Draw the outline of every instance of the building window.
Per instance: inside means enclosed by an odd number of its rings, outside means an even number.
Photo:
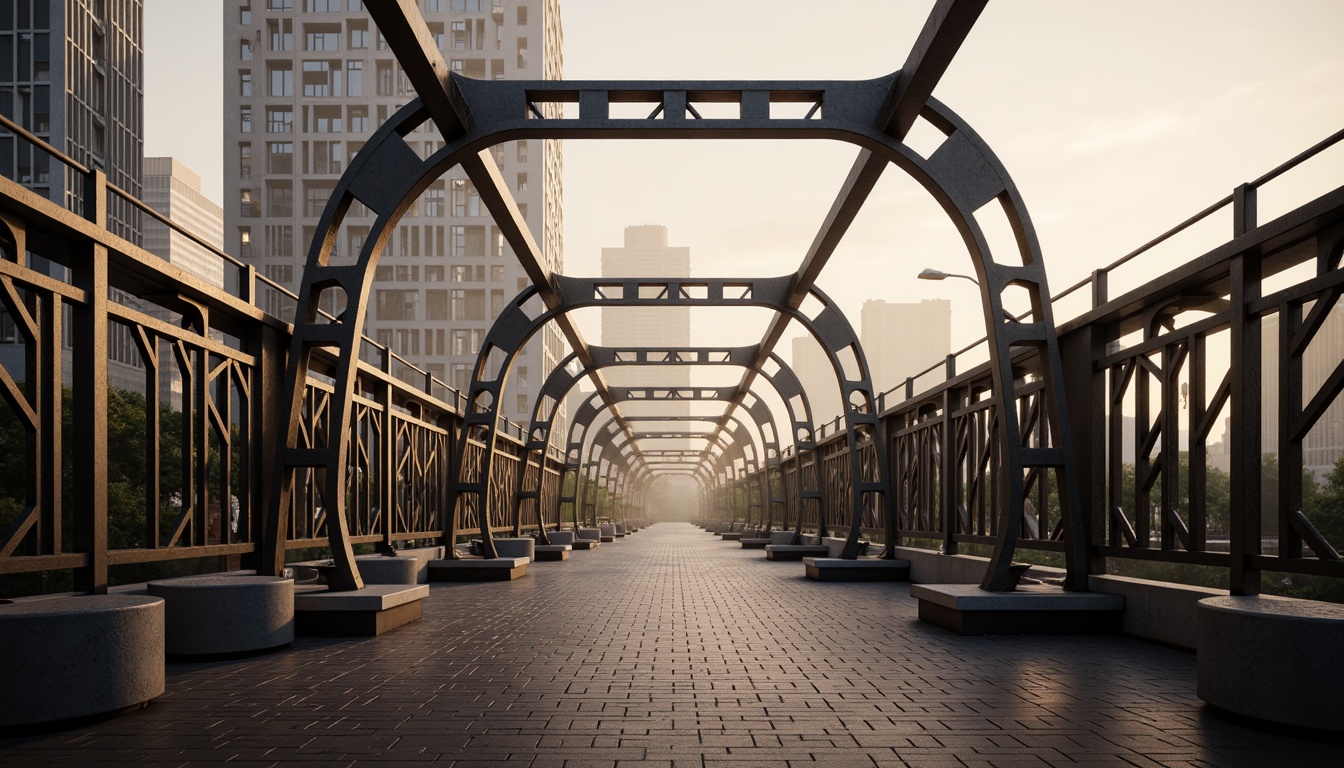
[[[272,133],[291,133],[293,129],[293,111],[291,107],[267,107],[267,132]]]
[[[528,161],[528,142],[525,140],[521,140],[517,142],[517,161],[523,163]]]
[[[517,41],[517,58],[516,65],[517,69],[522,70],[527,69],[528,43],[528,38],[524,37],[520,37]]]
[[[292,259],[295,255],[294,248],[293,227],[289,225],[266,225],[265,230],[266,240],[265,245],[266,257],[273,259]],[[292,265],[285,265],[284,269],[289,270],[284,277],[284,285],[292,281]]]
[[[517,191],[522,192],[526,192],[528,188],[528,175],[525,173],[517,173]]]
[[[376,312],[378,320],[416,320],[418,298],[419,294],[417,290],[376,290]]]
[[[341,9],[341,0],[305,0],[305,10],[308,12],[339,12]]]
[[[252,132],[252,110],[250,106],[245,106],[240,108],[240,115],[241,123],[240,128],[241,132],[246,133]]]
[[[252,46],[250,41],[246,40],[242,40],[240,43],[240,60],[244,61],[248,61],[252,60]]]
[[[250,227],[240,227],[239,231],[241,250],[240,256],[244,258],[251,258],[251,234]]]
[[[325,185],[310,185],[305,182],[305,216],[314,218],[321,216],[327,202],[331,196],[332,188]]]
[[[270,95],[274,97],[288,97],[293,95],[293,69],[287,64],[282,65],[272,65],[269,71],[270,89]]]
[[[293,10],[293,0],[267,0],[267,11],[292,12]]]
[[[358,60],[351,60],[347,62],[347,95],[353,97],[358,97],[363,95],[362,79],[363,66],[363,62]]]
[[[429,321],[444,321],[450,319],[448,296],[448,291],[444,289],[433,289],[425,291],[426,301],[426,314],[425,319]]]
[[[329,61],[304,61],[302,65],[303,75],[303,96],[310,97],[321,97],[338,96],[341,90],[340,81],[340,67],[338,62],[334,70]]]
[[[342,110],[340,106],[316,106],[311,108],[311,113],[305,108],[305,114],[311,114],[311,121],[309,130],[316,133],[342,133]]]
[[[267,173],[289,175],[293,174],[293,142],[268,142],[268,150]]]
[[[430,188],[425,192],[422,213],[425,217],[442,217],[445,213],[445,190],[440,186]]]
[[[269,182],[267,186],[267,215],[274,217],[292,217],[294,210],[294,194],[292,184],[286,181],[281,183]]]
[[[333,142],[315,141],[309,145],[309,156],[305,165],[305,172],[316,174],[339,174],[342,169],[342,148],[340,142]]]
[[[293,19],[289,18],[282,19],[272,19],[267,22],[268,33],[270,38],[270,51],[293,51]]]
[[[244,97],[248,97],[252,96],[252,76],[251,71],[240,71],[240,95]]]
[[[252,176],[252,147],[250,143],[239,144],[240,156],[240,160],[239,175],[241,179],[250,179]]]
[[[368,32],[367,28],[357,27],[352,27],[349,31],[349,48],[353,50],[368,48]]]
[[[517,24],[520,26],[525,26],[528,22],[528,8],[524,5],[520,5],[517,9]]]
[[[480,216],[479,195],[475,188],[462,179],[453,179],[452,183],[453,199],[453,208],[452,215],[456,217],[472,216]]]
[[[485,9],[486,0],[452,0],[452,10],[460,12],[483,12]]]
[[[314,27],[307,31],[305,44],[308,51],[335,51],[340,49],[340,35],[339,26],[329,29],[325,24],[320,27]]]
[[[352,133],[361,134],[368,132],[369,128],[368,123],[368,108],[365,106],[348,106],[349,131]]]

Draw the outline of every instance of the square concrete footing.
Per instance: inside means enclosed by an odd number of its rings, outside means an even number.
[[[730,532],[724,532],[721,534],[721,538],[726,541],[738,541],[742,539],[745,533],[741,531],[732,531]]]
[[[332,592],[320,587],[297,587],[294,596],[295,631],[301,635],[336,636],[376,636],[422,618],[422,602],[429,593],[429,587],[425,585],[372,584],[355,591]]]
[[[584,550],[594,550],[599,547],[600,543],[599,540],[589,539],[581,539],[575,539],[572,546],[575,551]]]
[[[800,561],[807,557],[826,557],[829,553],[829,547],[822,545],[809,545],[805,544],[795,545],[785,545],[771,544],[765,546],[766,558],[775,561]]]
[[[525,557],[500,557],[489,559],[450,559],[431,561],[429,565],[429,577],[431,582],[473,582],[514,580],[526,575],[529,559]]]
[[[909,581],[910,562],[906,560],[888,560],[872,558],[844,559],[833,557],[805,557],[803,561],[807,577],[812,580],[830,582],[884,582]]]
[[[739,540],[743,549],[764,549],[767,545],[771,543],[771,539],[767,538],[741,538]]]
[[[537,561],[563,561],[568,559],[573,548],[571,544],[552,544],[550,545],[536,545],[534,548],[534,559]]]
[[[911,584],[911,596],[919,599],[919,618],[962,635],[1083,635],[1120,633],[1122,625],[1125,602],[1123,596],[1091,592],[1069,592],[1051,585],[1025,585],[1012,592],[990,592],[970,584]]]

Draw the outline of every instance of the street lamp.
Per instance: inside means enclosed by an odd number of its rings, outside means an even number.
[[[978,280],[968,275],[953,273],[948,273],[931,268],[926,268],[917,275],[917,279],[927,280],[940,281],[950,277],[962,278],[970,281],[978,286]]]
[[[931,268],[924,268],[917,276],[918,279],[936,281],[941,281],[951,277],[960,278],[965,279],[979,286],[978,280],[971,276],[963,274],[945,272]],[[1006,309],[1002,310],[1005,320],[1012,322],[1018,322],[1018,318]]]

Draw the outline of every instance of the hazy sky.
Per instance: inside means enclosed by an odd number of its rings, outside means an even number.
[[[1041,240],[1053,290],[1064,288],[1344,126],[1343,2],[1336,0],[1079,2],[1075,0],[996,0],[986,10],[934,95],[967,120],[994,149],[1021,189]],[[565,146],[565,273],[597,275],[601,246],[620,245],[625,224],[655,223],[670,226],[672,244],[691,247],[693,270],[700,275],[768,275],[794,272],[858,150],[827,142],[569,142]],[[565,77],[577,79],[870,79],[898,69],[933,3],[927,0],[828,3],[793,0],[681,0],[669,4],[616,0],[562,0]],[[922,266],[972,272],[960,240],[926,193],[891,168],[819,281],[854,320],[864,299],[911,300],[940,297],[954,301],[955,344],[983,335],[975,288],[968,282],[929,283],[913,279]],[[207,195],[221,197],[221,4],[204,0],[146,0],[147,155],[174,154],[203,175]],[[1261,192],[1262,220],[1333,187],[1344,174],[1344,147]],[[1174,244],[1159,263],[1188,260],[1231,233],[1227,214],[1187,241]],[[692,342],[755,343],[765,322],[763,316],[724,338],[725,322],[700,319]],[[1156,274],[1141,265],[1121,288]],[[597,324],[585,316],[580,323],[594,342]]]

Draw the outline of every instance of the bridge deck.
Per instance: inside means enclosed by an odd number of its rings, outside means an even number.
[[[434,584],[421,621],[369,641],[300,639],[288,651],[242,661],[169,665],[168,693],[138,713],[57,733],[0,740],[0,763],[11,765],[261,765],[394,763],[469,766],[890,766],[1336,766],[1344,764],[1344,746],[1253,729],[1202,708],[1194,693],[1194,655],[1123,638],[962,638],[918,622],[906,585],[809,583],[797,563],[774,563],[687,525],[665,523],[566,562],[535,564],[523,580],[482,584]]]

